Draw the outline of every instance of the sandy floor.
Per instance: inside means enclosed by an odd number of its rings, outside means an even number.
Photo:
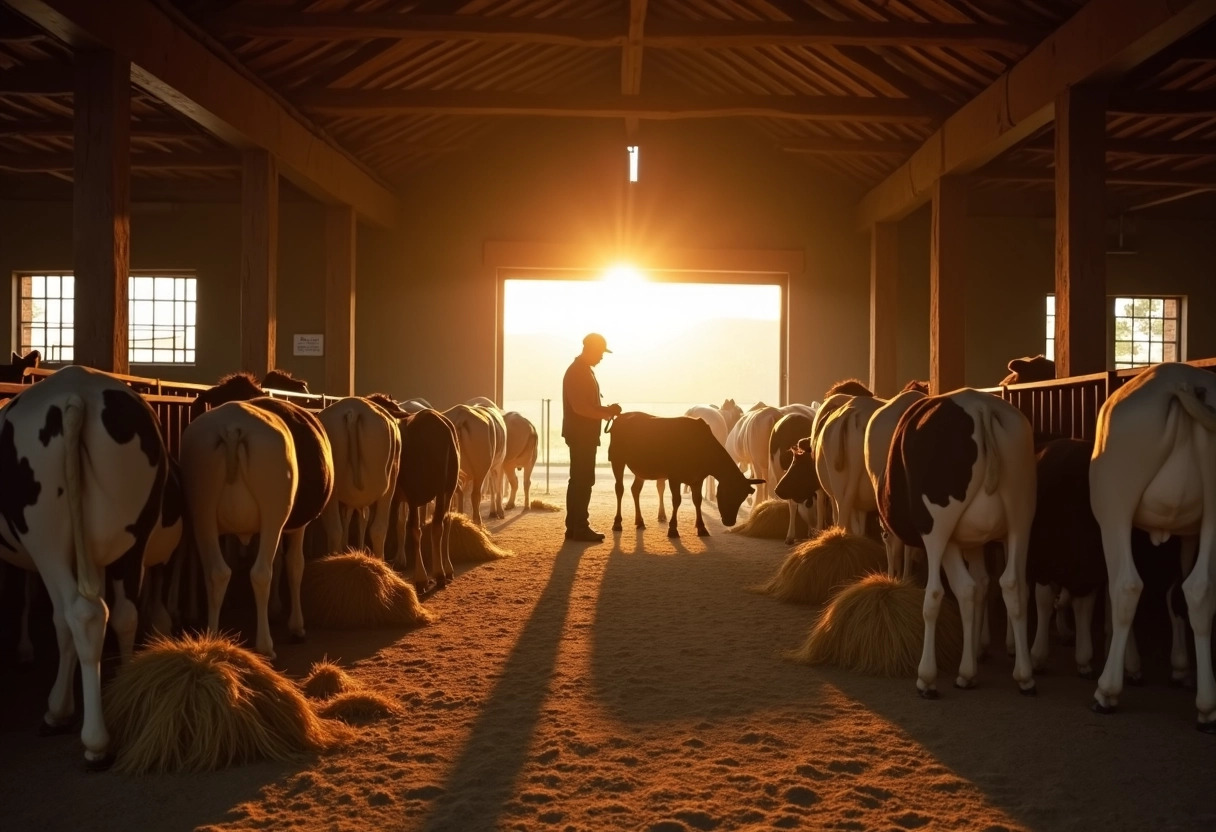
[[[258,764],[202,776],[133,778],[84,774],[77,737],[34,737],[49,682],[48,673],[5,669],[0,699],[0,824],[5,830],[333,829],[486,830],[965,829],[1216,829],[1216,806],[1209,791],[1216,771],[1216,739],[1194,731],[1193,694],[1156,683],[1125,691],[1121,714],[1102,718],[1086,710],[1094,684],[1074,677],[1069,648],[1057,647],[1036,699],[1018,696],[1003,654],[982,665],[977,691],[946,689],[937,703],[916,698],[913,679],[875,679],[788,663],[780,654],[802,642],[815,612],[745,591],[774,573],[788,550],[781,542],[727,535],[711,506],[706,516],[713,536],[696,538],[687,501],[681,511],[685,537],[671,542],[661,524],[619,533],[601,545],[563,544],[561,513],[514,513],[490,525],[496,540],[518,556],[472,568],[426,603],[441,620],[415,632],[311,633],[306,645],[290,645],[278,629],[280,667],[298,677],[323,654],[345,666],[361,681],[401,701],[407,715],[364,728],[354,748],[298,764]],[[608,531],[614,507],[609,472],[601,470],[593,502],[593,525]],[[561,504],[565,480],[554,477],[548,497],[541,474],[537,497]],[[647,488],[643,511],[654,518],[654,492]]]

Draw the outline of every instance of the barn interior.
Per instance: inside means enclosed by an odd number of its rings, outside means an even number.
[[[403,0],[5,0],[0,5],[0,274],[75,274],[85,301],[76,307],[75,359],[112,371],[205,383],[235,369],[284,368],[330,394],[383,390],[447,403],[501,389],[501,286],[510,269],[600,271],[607,263],[626,261],[671,278],[709,272],[785,286],[784,401],[811,401],[842,376],[868,377],[882,395],[911,378],[931,378],[936,389],[997,384],[1010,358],[1045,351],[1046,295],[1056,294],[1055,350],[1061,376],[1104,371],[1115,365],[1109,296],[1178,298],[1177,358],[1216,355],[1216,330],[1198,325],[1216,308],[1216,109],[1216,6],[1206,2],[1152,3],[1129,0],[633,0],[626,2]],[[129,362],[120,321],[128,273],[187,274],[197,277],[196,350],[181,364]],[[0,326],[18,352],[28,344],[16,281]],[[324,356],[292,355],[296,333],[325,333]],[[628,182],[628,146],[640,147],[640,181]]]

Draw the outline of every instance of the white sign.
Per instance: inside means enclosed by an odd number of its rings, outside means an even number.
[[[324,355],[324,335],[319,333],[313,334],[301,334],[297,333],[293,335],[293,356],[320,356]]]

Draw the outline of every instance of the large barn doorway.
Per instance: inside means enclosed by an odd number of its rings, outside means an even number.
[[[660,416],[682,415],[691,404],[719,404],[731,397],[745,410],[758,401],[779,405],[782,399],[784,358],[782,354],[783,286],[777,283],[732,283],[721,274],[669,273],[658,279],[628,270],[614,270],[602,275],[564,274],[559,278],[521,276],[503,281],[503,409],[520,411],[540,428],[547,424],[549,461],[557,465],[568,464],[567,449],[560,436],[562,412],[561,378],[573,358],[580,352],[583,335],[593,331],[603,333],[612,351],[595,370],[606,403],[619,402],[625,410],[640,410]],[[545,458],[545,436],[541,435],[540,464]],[[600,453],[599,464],[607,463],[607,453]]]

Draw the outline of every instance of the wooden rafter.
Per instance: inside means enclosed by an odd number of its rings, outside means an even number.
[[[231,152],[210,153],[177,153],[151,156],[133,155],[130,159],[130,169],[135,170],[180,171],[193,170],[234,170],[240,167],[240,159]],[[0,151],[0,170],[29,173],[34,172],[72,172],[74,156],[71,151],[22,153]]]
[[[1108,170],[1104,178],[1107,185],[1154,187],[1207,188],[1216,187],[1216,171],[1208,170],[1192,171],[1156,170],[1144,171]],[[1053,169],[1028,168],[1005,166],[990,166],[974,174],[977,179],[1000,181],[1027,182],[1054,182],[1055,175]]]
[[[238,8],[207,23],[215,31],[248,36],[335,41],[380,38],[403,40],[471,40],[487,42],[536,43],[588,47],[620,48],[630,41],[618,18],[546,19],[464,15],[436,16],[384,13],[292,13],[275,10]],[[650,20],[641,43],[645,48],[684,49],[833,45],[976,48],[1001,50],[1032,45],[1045,34],[1039,29],[1015,26],[894,22],[665,20]]]
[[[1155,90],[1145,91],[1124,92],[1112,96],[1107,108],[1108,114],[1125,115],[1180,116],[1210,118],[1216,116],[1216,90],[1195,91]]]
[[[1005,74],[951,116],[911,157],[862,199],[855,216],[858,229],[867,229],[876,221],[898,220],[929,199],[935,182],[943,176],[974,171],[1033,134],[1051,120],[1056,96],[1066,88],[1088,80],[1101,81],[1116,77],[1192,32],[1216,16],[1216,0],[1182,0],[1148,3],[1141,0],[1091,0]]]
[[[625,96],[635,96],[640,95],[643,60],[643,39],[645,28],[647,5],[647,0],[630,0],[630,7],[628,31],[622,53],[621,70],[621,93]],[[639,130],[639,118],[630,116],[626,121],[626,133],[631,143]]]
[[[907,156],[920,145],[913,141],[878,141],[820,138],[809,139],[787,140],[780,145],[782,151],[793,153],[820,155],[896,155]]]
[[[447,90],[314,90],[300,92],[294,99],[299,106],[312,111],[349,115],[428,114],[487,116],[496,115],[652,119],[656,120],[740,117],[830,121],[851,120],[905,122],[939,118],[942,110],[933,104],[905,99],[828,96],[762,96],[728,95],[699,98],[676,98],[653,96],[547,96],[491,91]]]
[[[1162,138],[1129,138],[1125,139],[1107,138],[1104,147],[1107,155],[1162,157],[1216,155],[1216,140],[1174,140]],[[1050,135],[1024,144],[1017,149],[1055,154],[1054,144]]]
[[[349,154],[248,71],[172,8],[144,0],[110,0],[102,4],[90,0],[3,0],[13,9],[56,37],[76,48],[103,47],[131,59],[133,81],[206,130],[237,148],[263,148],[274,154],[283,172],[299,186],[327,203],[350,205],[364,218],[384,227],[395,227],[399,216],[399,199]]]
[[[56,121],[47,119],[36,120],[0,121],[0,138],[52,139],[71,140],[74,134],[73,125],[67,121]],[[204,135],[190,125],[166,119],[132,121],[130,128],[130,138],[134,140],[157,141],[179,141],[204,138]]]

